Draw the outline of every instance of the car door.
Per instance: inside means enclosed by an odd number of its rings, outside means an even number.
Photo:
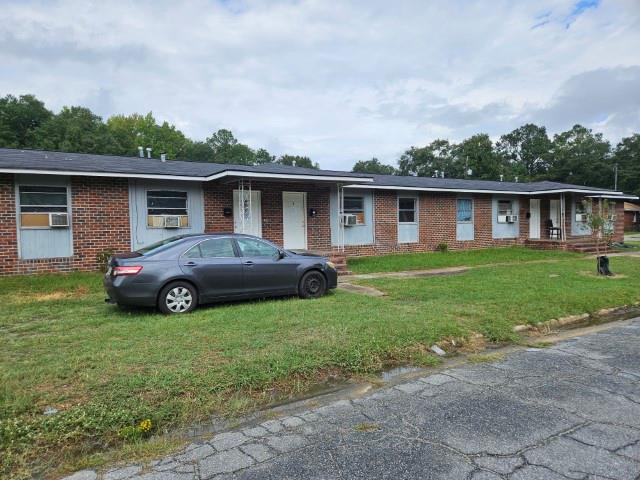
[[[242,261],[244,290],[249,294],[270,294],[295,292],[297,288],[297,263],[288,257],[281,258],[279,249],[275,246],[259,239],[248,237],[236,237],[239,252]]]
[[[243,273],[241,260],[237,254],[232,237],[220,237],[205,240],[199,243],[183,254],[180,260],[181,268],[185,274],[191,277],[198,288],[201,296],[206,299],[212,299],[239,296],[243,294]]]

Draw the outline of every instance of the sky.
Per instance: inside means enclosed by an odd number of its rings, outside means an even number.
[[[308,155],[323,168],[348,169],[358,160],[374,157],[392,165],[409,146],[423,146],[437,138],[459,141],[476,133],[487,133],[494,139],[529,121],[546,126],[551,135],[580,123],[602,133],[613,143],[640,129],[640,0],[358,0],[259,1],[255,0],[131,1],[0,1],[0,95],[33,93],[55,111],[66,105],[83,105],[105,118],[111,115],[153,112],[156,118],[174,124],[191,138],[202,140],[221,127],[232,130],[240,142],[278,154]]]

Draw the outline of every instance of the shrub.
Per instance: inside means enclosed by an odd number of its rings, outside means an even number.
[[[447,253],[448,251],[448,244],[443,242],[441,243],[439,243],[436,248],[437,251],[443,253]]]
[[[96,259],[99,266],[100,271],[104,273],[105,272],[107,271],[109,258],[115,253],[114,250],[103,250],[97,254]]]

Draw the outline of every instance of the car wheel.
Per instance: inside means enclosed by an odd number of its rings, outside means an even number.
[[[318,271],[311,271],[304,274],[300,282],[299,289],[299,296],[302,298],[319,298],[326,292],[327,286],[326,279],[322,273]]]
[[[198,299],[196,290],[190,283],[184,282],[172,282],[163,288],[159,296],[158,303],[158,307],[162,313],[171,314],[187,313],[196,308]]]

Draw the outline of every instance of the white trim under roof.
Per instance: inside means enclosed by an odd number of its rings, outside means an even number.
[[[150,174],[144,174],[113,172],[60,171],[54,170],[12,169],[0,168],[0,173],[22,174],[45,175],[77,176],[104,177],[136,178],[168,180],[197,181],[204,182],[230,176],[272,179],[297,180],[327,181],[334,182],[351,182],[355,181],[372,182],[372,178],[365,177],[355,180],[354,177],[338,176],[276,173],[254,172],[228,170],[204,177],[194,176]]]
[[[371,189],[394,190],[401,191],[418,191],[441,192],[476,193],[497,194],[520,195],[539,195],[559,193],[581,193],[594,194],[599,195],[594,190],[590,190],[575,188],[557,189],[534,191],[520,191],[498,190],[473,189],[455,188],[423,187],[394,186],[380,185],[370,185],[353,184],[344,186],[345,189],[361,189]],[[609,195],[613,198],[626,198],[622,192],[618,192],[608,191],[601,194]]]
[[[590,198],[614,199],[635,200],[639,199],[639,197],[638,196],[628,195],[621,194],[621,195],[606,193],[608,194],[604,194],[588,195],[585,197]]]

